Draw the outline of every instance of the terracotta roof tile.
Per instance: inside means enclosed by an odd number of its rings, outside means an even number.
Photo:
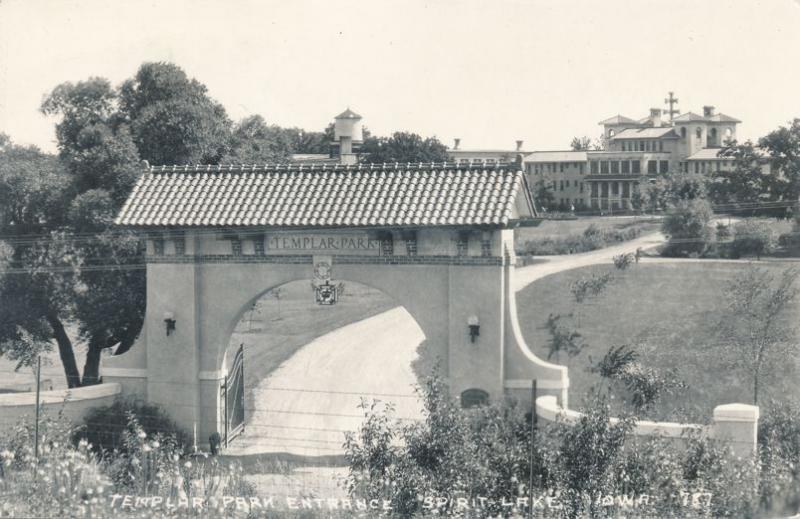
[[[234,166],[156,166],[149,168],[139,180],[116,220],[117,225],[144,227],[175,226],[273,226],[296,227],[426,225],[435,226],[458,225],[506,225],[512,217],[516,199],[523,181],[521,172],[499,166],[458,166],[451,164],[411,164],[399,165],[332,166],[328,165]]]

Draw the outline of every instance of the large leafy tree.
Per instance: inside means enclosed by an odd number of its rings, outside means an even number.
[[[732,159],[734,168],[730,171],[713,172],[712,181],[709,185],[709,194],[714,203],[722,205],[741,204],[753,204],[768,199],[774,199],[777,194],[775,187],[776,176],[765,170],[762,166],[766,160],[764,154],[750,141],[741,144],[731,140],[719,153],[720,157]]]
[[[18,368],[31,362],[37,352],[48,348],[50,339],[56,340],[69,387],[76,387],[80,382],[71,342],[65,330],[64,322],[69,319],[71,308],[71,284],[75,258],[68,240],[57,230],[65,225],[66,201],[65,193],[69,188],[69,177],[60,167],[55,157],[43,153],[36,148],[16,145],[3,134],[0,139],[0,262],[2,269],[0,276],[0,352],[19,361]]]
[[[384,163],[433,162],[446,162],[448,158],[447,147],[435,137],[424,138],[417,134],[406,132],[394,132],[391,137],[369,137],[365,139],[361,149],[361,161],[367,163]]]
[[[120,101],[119,114],[122,121],[128,124],[140,156],[152,164],[218,164],[228,150],[231,123],[223,106],[208,96],[206,86],[194,79],[189,78],[180,67],[169,63],[144,63],[133,78],[125,82],[120,89]]]
[[[137,149],[127,125],[116,111],[119,100],[117,93],[105,79],[93,78],[76,84],[66,83],[56,87],[43,103],[42,109],[46,114],[61,117],[56,127],[61,162],[69,173],[71,185],[66,221],[77,263],[72,282],[70,306],[71,314],[88,349],[81,384],[86,385],[98,383],[100,356],[103,349],[117,345],[124,349],[129,348],[142,326],[145,302],[145,278],[141,245],[136,237],[111,228],[113,218],[123,204],[138,176],[140,169]]]
[[[246,118],[236,124],[233,129],[229,151],[222,159],[221,163],[246,163],[244,164],[286,162],[290,160],[295,141],[299,136],[299,131],[287,130],[275,125],[268,125],[261,115],[255,115]]]
[[[773,168],[781,174],[774,180],[774,187],[776,198],[796,202],[800,199],[800,118],[795,118],[789,125],[781,127],[759,140],[759,146],[769,155]]]

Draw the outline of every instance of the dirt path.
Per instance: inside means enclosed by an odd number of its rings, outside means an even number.
[[[244,432],[225,453],[233,455],[243,455],[259,453],[287,453],[302,456],[327,456],[343,454],[344,431],[354,431],[361,425],[364,415],[358,407],[362,397],[394,403],[398,418],[414,419],[420,417],[421,407],[413,391],[416,379],[411,367],[418,346],[424,338],[422,331],[405,309],[398,307],[367,319],[350,324],[320,337],[303,347],[260,383],[254,391],[255,409],[249,410]]]

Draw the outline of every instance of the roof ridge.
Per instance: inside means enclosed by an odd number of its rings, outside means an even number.
[[[393,163],[371,163],[350,165],[340,164],[305,164],[301,163],[247,164],[195,165],[161,165],[148,167],[149,173],[225,173],[258,172],[301,171],[305,172],[320,171],[332,172],[339,171],[387,171],[410,170],[446,169],[473,170],[477,169],[486,170],[512,169],[513,163],[501,162],[460,164],[456,162],[411,162],[403,163],[395,162]]]

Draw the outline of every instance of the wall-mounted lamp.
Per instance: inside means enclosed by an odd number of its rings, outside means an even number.
[[[476,337],[480,336],[480,326],[478,317],[472,314],[467,320],[471,342],[475,342]]]
[[[172,312],[164,312],[164,320],[166,327],[166,335],[169,336],[171,332],[174,332],[176,328],[176,321]]]

